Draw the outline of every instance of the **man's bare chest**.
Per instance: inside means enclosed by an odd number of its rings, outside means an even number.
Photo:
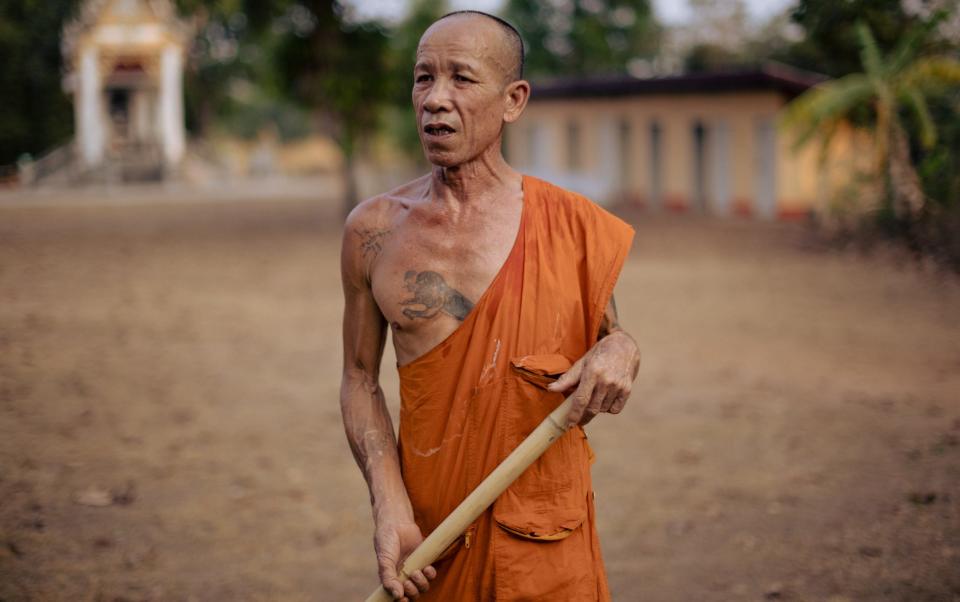
[[[518,224],[505,219],[504,223],[489,222],[472,228],[449,229],[440,227],[426,228],[402,223],[381,240],[381,250],[370,272],[371,290],[381,312],[391,327],[400,362],[414,357],[436,345],[454,331],[469,314],[488,288],[507,259],[516,241]]]

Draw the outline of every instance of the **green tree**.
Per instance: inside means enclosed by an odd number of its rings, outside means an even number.
[[[790,14],[790,20],[802,29],[803,35],[797,42],[785,44],[775,51],[773,58],[803,68],[837,77],[861,71],[860,52],[862,43],[858,31],[859,22],[868,27],[881,54],[890,53],[900,46],[903,39],[930,21],[920,13],[907,11],[903,0],[800,0]],[[948,50],[945,41],[932,34],[913,41],[917,46],[916,51],[922,54],[935,54]]]
[[[960,209],[960,89],[955,88],[951,91],[935,95],[930,100],[930,110],[931,120],[937,125],[938,135],[933,148],[923,149],[919,154],[918,169],[926,196],[947,208]]]
[[[709,43],[699,43],[690,48],[684,58],[684,72],[689,73],[715,72],[744,64],[745,60],[743,54],[727,47]]]
[[[407,155],[417,161],[425,163],[422,153],[415,117],[413,113],[411,96],[413,83],[413,73],[416,51],[420,38],[426,29],[438,18],[449,11],[446,0],[414,0],[406,17],[390,34],[389,57],[390,88],[386,124],[387,133]]]
[[[3,59],[0,65],[0,165],[13,164],[22,153],[38,155],[68,140],[73,128],[72,105],[62,86],[63,68],[59,34],[64,24],[76,12],[77,0],[14,1],[4,0],[0,2],[0,55]]]
[[[271,27],[289,6],[291,0],[178,0],[177,5],[181,14],[190,15],[196,28],[196,34],[189,48],[189,56],[185,72],[185,97],[187,127],[195,136],[209,135],[216,125],[227,125],[232,132],[239,125],[243,135],[249,135],[264,125],[264,121],[276,116],[262,115],[251,117],[251,113],[263,113],[270,110],[258,105],[276,104],[282,97],[275,84],[272,56],[278,35]],[[248,98],[238,102],[237,96],[252,96],[237,94],[238,90],[253,92],[255,103]]]
[[[882,180],[883,195],[881,208],[900,220],[911,221],[927,206],[927,199],[912,160],[905,112],[913,115],[921,147],[931,149],[936,143],[939,128],[931,116],[928,97],[960,83],[960,61],[948,55],[921,55],[924,39],[936,22],[936,18],[929,23],[914,27],[891,52],[883,55],[869,27],[861,22],[857,27],[863,72],[853,73],[817,86],[793,101],[784,113],[783,124],[797,133],[796,146],[804,145],[819,135],[826,145],[839,125],[860,107],[868,106],[874,117],[870,125],[874,143],[876,173]]]
[[[672,35],[687,39],[689,46],[683,59],[685,73],[696,72],[717,71],[750,63],[750,54],[746,52],[747,47],[757,33],[751,25],[744,0],[689,0],[691,16],[687,25],[673,28]]]
[[[576,75],[625,72],[630,62],[637,59],[650,59],[656,52],[660,30],[656,23],[648,0],[509,0],[503,15],[519,29],[523,36],[527,51],[527,71],[529,75]]]
[[[289,32],[277,47],[275,69],[290,96],[312,111],[320,128],[329,133],[338,144],[344,157],[343,172],[347,211],[358,202],[355,166],[357,150],[377,130],[382,112],[391,92],[388,56],[388,37],[382,26],[375,22],[356,23],[350,21],[344,5],[336,0],[303,0],[290,3],[285,19],[290,23]]]

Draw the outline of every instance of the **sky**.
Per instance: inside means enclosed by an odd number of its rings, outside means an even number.
[[[359,17],[376,17],[392,20],[401,19],[407,8],[408,2],[401,0],[348,0],[356,9]],[[655,12],[663,24],[676,25],[685,23],[690,15],[689,4],[684,0],[652,0]],[[793,2],[789,0],[744,0],[754,20],[763,20],[781,10]],[[494,12],[501,8],[506,0],[450,0],[449,4],[453,10],[466,9],[474,9],[489,12]]]

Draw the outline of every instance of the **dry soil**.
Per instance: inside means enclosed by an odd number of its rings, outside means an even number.
[[[0,208],[0,600],[320,600],[361,600],[376,584],[368,503],[364,484],[348,450],[339,418],[340,316],[338,210],[331,204],[287,200],[268,202],[151,203]],[[599,417],[588,429],[597,457],[594,475],[604,556],[616,600],[658,602],[731,600],[960,601],[960,288],[958,280],[891,257],[825,249],[803,226],[639,214],[635,246],[616,292],[623,323],[641,343],[644,366],[625,413]],[[398,407],[393,355],[387,351],[383,381],[393,412]]]

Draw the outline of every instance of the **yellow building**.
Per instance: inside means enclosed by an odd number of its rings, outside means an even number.
[[[508,128],[505,148],[509,160],[520,169],[582,193],[604,204],[624,202],[655,209],[702,212],[717,215],[749,215],[764,219],[801,217],[826,203],[828,178],[819,165],[815,143],[794,153],[789,136],[778,130],[777,119],[784,105],[824,77],[773,63],[753,71],[696,74],[642,79],[625,76],[555,80],[533,85],[532,99],[522,119]]]

